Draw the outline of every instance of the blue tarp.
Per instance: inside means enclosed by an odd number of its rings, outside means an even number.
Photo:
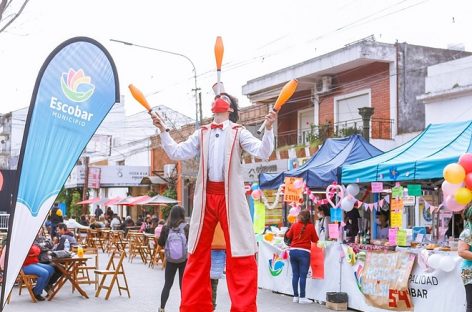
[[[463,154],[471,151],[472,121],[460,122],[430,125],[422,132],[418,136],[401,146],[376,157],[350,165],[343,166],[342,171],[342,183],[370,182],[375,181],[398,181],[425,180],[442,178],[444,167],[451,163],[457,162],[459,157]]]
[[[373,157],[382,153],[381,151],[369,143],[362,137],[358,135],[354,135],[349,137],[338,139],[327,139],[318,152],[308,161],[302,166],[293,170],[280,173],[264,173],[259,175],[259,182],[261,189],[277,189],[283,183],[285,177],[302,177],[305,181],[308,187],[313,188],[324,188],[334,181],[338,181],[338,169],[344,164],[350,164]]]

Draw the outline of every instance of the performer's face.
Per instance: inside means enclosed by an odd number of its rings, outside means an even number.
[[[214,122],[219,124],[229,119],[229,112],[225,112],[221,113],[214,113]]]

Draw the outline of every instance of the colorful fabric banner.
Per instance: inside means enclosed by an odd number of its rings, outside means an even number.
[[[10,219],[4,277],[5,286],[2,290],[2,303],[5,304],[5,294],[9,293],[27,254],[39,229],[67,178],[87,144],[113,105],[119,101],[119,86],[116,68],[109,54],[102,45],[90,38],[78,37],[64,42],[51,53],[40,70],[34,89],[25,128],[18,167],[19,181],[14,214]]]
[[[265,225],[265,206],[263,202],[259,201],[254,201],[254,224],[253,222],[254,229],[254,233],[261,233],[264,231]]]
[[[324,279],[324,250],[321,248],[317,247],[317,244],[312,243],[311,246],[311,253],[310,255],[311,259],[310,263],[312,271],[312,278],[315,279]]]

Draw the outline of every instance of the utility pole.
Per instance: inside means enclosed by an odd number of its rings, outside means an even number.
[[[89,175],[89,156],[85,156],[84,159],[85,174],[84,181],[83,192],[82,197],[82,201],[87,200],[88,185]],[[82,204],[82,214],[87,214],[87,204]]]
[[[202,113],[202,101],[201,92],[199,92],[199,108],[200,126],[203,122]]]

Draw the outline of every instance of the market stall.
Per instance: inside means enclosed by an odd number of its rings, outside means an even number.
[[[460,221],[455,228],[456,215],[472,202],[472,154],[468,154],[472,140],[472,122],[430,125],[414,139],[391,151],[353,164],[342,164],[342,185],[334,183],[327,187],[325,197],[331,208],[327,239],[318,243],[322,247],[323,271],[321,275],[312,259],[312,275],[318,279],[311,279],[307,285],[308,298],[325,301],[327,292],[344,292],[348,294],[349,307],[366,311],[400,310],[419,311],[463,311],[465,306],[465,292],[460,275],[459,263],[463,260],[457,256],[457,237],[460,231]],[[272,240],[267,237],[260,241],[259,270],[260,287],[291,294],[291,270],[284,246],[279,237]],[[309,175],[303,167],[294,172],[305,181],[297,183],[308,188]],[[289,217],[295,223],[296,205],[292,204]],[[352,228],[356,228],[353,235],[346,235]],[[273,183],[281,178],[273,176]],[[261,178],[262,184],[270,180]]]
[[[465,311],[465,292],[460,275],[459,260],[455,252],[428,251],[426,255],[421,255],[422,249],[398,248],[396,252],[374,251],[367,251],[365,255],[381,255],[385,265],[378,265],[379,259],[374,260],[375,265],[371,265],[365,272],[367,257],[353,260],[352,255],[348,245],[330,241],[324,248],[324,279],[307,279],[306,296],[311,299],[326,302],[326,293],[342,291],[348,293],[348,307],[362,311],[380,311],[395,310],[402,306],[406,307],[406,300],[411,301],[410,305],[416,312],[447,311]],[[258,266],[258,283],[259,287],[290,295],[293,294],[291,284],[292,272],[289,259],[284,259],[283,246],[262,240],[259,245]],[[381,280],[380,274],[386,278],[399,276],[408,280],[408,289],[410,296],[406,296],[401,291],[391,290],[384,286],[386,280]],[[368,304],[364,293],[372,293],[377,295],[377,300],[383,299],[388,308],[376,308]],[[387,265],[393,261],[414,261],[411,273],[404,267]],[[432,258],[439,263],[432,263],[435,268],[431,267],[427,262]],[[451,271],[447,272],[443,269],[451,270],[451,262],[454,266]],[[450,266],[441,265],[441,261],[446,263]],[[411,255],[415,255],[412,260]]]

